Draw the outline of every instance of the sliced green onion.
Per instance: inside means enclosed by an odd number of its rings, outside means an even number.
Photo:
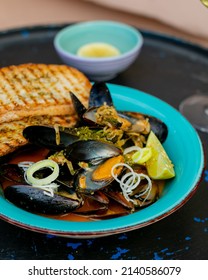
[[[152,154],[152,149],[149,147],[139,148],[141,147],[136,146],[133,146],[126,148],[123,153],[125,154],[130,153],[134,151],[137,151],[132,155],[132,159],[134,163],[141,164],[141,165],[145,163],[151,158]]]
[[[26,171],[26,179],[30,185],[41,186],[48,185],[52,182],[55,181],[59,174],[59,168],[58,164],[54,161],[52,160],[46,159],[37,162],[31,165]],[[44,178],[40,179],[36,178],[33,176],[35,172],[43,168],[49,168],[52,170],[52,174]]]
[[[147,162],[152,156],[152,149],[150,148],[144,147],[146,148],[141,148],[141,150],[136,152],[132,155],[132,159],[134,163],[137,163],[142,165],[143,164]]]
[[[34,162],[30,161],[22,161],[24,162],[20,162],[18,163],[18,167],[22,168],[25,172]]]
[[[130,198],[130,197],[133,191],[140,183],[142,178],[145,178],[147,181],[147,188],[140,194],[136,196],[139,197],[145,195],[147,192],[147,194],[142,204],[147,200],[151,191],[152,187],[152,182],[148,175],[142,173],[138,173],[133,170],[128,164],[123,163],[119,163],[114,165],[111,170],[111,173],[113,177],[119,184],[123,194],[127,201],[135,202]],[[117,168],[121,166],[126,167],[129,171],[120,178],[118,178],[114,171]]]

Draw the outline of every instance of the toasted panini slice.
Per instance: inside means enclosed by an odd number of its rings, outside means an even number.
[[[22,64],[22,65],[3,67],[5,68],[0,68],[0,123],[8,122],[22,119],[29,116],[34,116],[47,115],[51,116],[56,115],[72,115],[74,112],[69,92],[73,92],[85,106],[87,106],[89,94],[91,87],[90,83],[86,76],[74,68],[63,65],[28,64]]]
[[[0,157],[8,154],[27,144],[27,140],[23,137],[22,133],[24,128],[30,125],[47,125],[51,126],[58,125],[62,126],[67,127],[73,126],[76,122],[76,118],[73,114],[73,116],[40,116],[25,118],[21,120],[7,123],[0,124]]]

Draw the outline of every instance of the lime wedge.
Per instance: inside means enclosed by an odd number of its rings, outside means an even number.
[[[152,149],[150,148],[144,147],[146,148],[142,148],[133,154],[132,157],[133,162],[139,164],[144,164],[146,162],[151,158],[152,154]]]
[[[148,137],[146,146],[147,148],[151,148],[152,152],[152,156],[150,158],[146,163],[146,166],[148,174],[152,179],[169,179],[174,177],[175,175],[174,167],[164,148],[161,143],[153,132],[151,131]]]

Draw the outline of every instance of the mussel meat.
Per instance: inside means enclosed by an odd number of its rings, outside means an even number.
[[[118,155],[120,156],[112,157],[104,161],[98,165],[89,167],[90,168],[82,169],[80,170],[75,177],[74,184],[75,188],[79,191],[77,192],[86,193],[93,193],[106,187],[110,185],[110,183],[115,179],[112,175],[111,170],[114,165],[122,163],[124,160],[122,155]],[[119,167],[116,171],[117,177],[121,173],[123,168]]]

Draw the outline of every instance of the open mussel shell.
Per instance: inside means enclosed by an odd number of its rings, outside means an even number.
[[[102,82],[95,82],[92,87],[89,99],[89,107],[88,112],[85,112],[85,120],[94,121],[95,123],[95,116],[96,108],[91,109],[89,108],[103,106],[101,105],[106,104],[110,106],[114,106],[110,91],[106,83]],[[143,114],[139,113],[125,112],[117,111],[119,116],[127,118],[132,124],[134,124],[138,121],[138,117],[141,117],[149,119],[150,126],[152,131],[153,131],[161,142],[164,142],[167,137],[168,131],[168,129],[165,123],[158,119],[153,116]]]
[[[95,82],[92,87],[89,98],[89,105],[87,110],[84,106],[75,95],[71,94],[72,100],[77,114],[79,118],[78,126],[83,125],[98,126],[96,119],[96,115],[97,109],[101,106],[105,104],[109,106],[114,106],[110,91],[107,86],[104,82]],[[141,121],[147,119],[148,119],[150,126],[149,131],[152,130],[156,135],[162,144],[166,140],[168,133],[168,129],[165,123],[158,119],[153,116],[135,112],[117,111],[119,118],[126,119],[130,124],[130,130],[143,133],[141,130]],[[117,126],[121,125],[118,120]],[[148,127],[144,129],[148,131]]]
[[[147,116],[148,120],[149,118],[149,124],[150,122],[151,129],[160,141],[162,143],[166,140],[168,133],[168,128],[166,124],[157,118],[151,116]]]
[[[71,92],[70,93],[71,99],[76,113],[78,118],[78,120],[76,124],[76,127],[83,126],[81,125],[85,125],[84,118],[83,120],[83,116],[87,109],[81,102],[76,95]]]
[[[85,111],[82,117],[83,121],[87,124],[91,126],[98,126],[96,119],[96,115],[97,109],[99,107],[90,107],[89,109]]]
[[[74,213],[81,215],[87,216],[92,220],[96,220],[109,219],[129,214],[131,212],[131,208],[124,205],[124,206],[118,201],[107,198],[109,197],[102,191],[97,191],[93,194],[84,194],[84,204],[73,212]]]
[[[128,209],[122,206],[121,204],[117,203],[111,203],[107,210],[100,213],[101,212],[94,213],[94,214],[90,216],[91,220],[101,220],[110,219],[127,215],[131,213],[131,210]]]
[[[23,131],[23,135],[29,142],[29,143],[37,145],[51,150],[58,151],[62,150],[68,146],[70,144],[78,140],[77,136],[72,135],[65,131],[59,130],[59,134],[57,138],[57,135],[56,130],[52,127],[37,125],[32,125],[34,126],[29,126],[24,129]]]
[[[115,190],[112,188],[108,188],[105,192],[106,195],[113,200],[127,209],[132,210],[134,209],[134,207],[133,203],[126,200],[122,193],[123,192],[117,191],[119,190]]]
[[[77,112],[80,117],[87,109],[81,102],[78,98],[74,93],[70,92],[70,96],[72,100],[72,102],[76,112]]]
[[[111,95],[109,90],[107,86],[104,82],[95,82],[92,86],[90,94],[89,99],[88,109],[84,106],[77,96],[71,92],[70,91],[70,96],[76,113],[78,117],[78,121],[76,126],[79,126],[84,125],[90,121],[87,116],[86,111],[91,108],[94,107],[99,107],[105,104],[110,105],[108,106],[113,106],[113,103]],[[94,120],[94,115],[93,118]]]
[[[168,133],[168,129],[166,124],[157,118],[149,115],[142,114],[137,112],[119,111],[118,110],[118,115],[123,118],[126,118],[132,125],[132,129],[133,131],[137,131],[143,133],[143,128],[145,131],[146,127],[142,128],[144,120],[148,120],[148,121],[150,125],[149,131],[151,129],[160,141],[162,143],[166,140]]]
[[[92,193],[85,193],[84,196],[85,197],[89,198],[98,202],[102,204],[107,205],[109,204],[109,199],[105,194],[103,191],[99,191],[99,190],[95,192],[91,194]]]
[[[90,197],[86,197],[84,200],[84,204],[80,207],[79,208],[74,210],[73,213],[79,214],[82,215],[91,215],[93,214],[100,215],[106,212],[108,208],[108,205],[106,204],[101,203],[98,201]]]
[[[113,157],[104,161],[98,165],[92,166],[89,168],[85,169],[81,169],[77,174],[74,181],[74,185],[76,189],[80,192],[85,193],[89,193],[93,194],[93,193],[106,187],[113,181],[114,181],[114,178],[111,171],[114,165],[122,163],[124,159],[122,155],[118,155],[120,156]],[[117,176],[121,174],[123,168],[122,167],[118,167],[115,172]]]
[[[158,180],[159,181],[154,180],[156,181],[152,181],[152,185],[151,190],[147,191],[147,184],[142,184],[132,192],[131,198],[135,207],[138,208],[142,208],[147,206],[153,203],[159,198],[160,194],[160,188],[163,187],[163,182]]]
[[[32,187],[28,185],[12,185],[14,186],[9,186],[5,188],[4,193],[5,198],[17,206],[25,210],[36,213],[47,214],[62,214],[70,212],[76,209],[81,206],[82,199],[78,197],[75,193],[69,194],[60,195],[56,193],[52,196],[45,194],[45,191],[39,188]]]
[[[83,206],[76,210],[74,212],[79,213],[85,215],[89,215],[90,219],[93,220],[98,220],[109,219],[126,215],[130,213],[132,213],[131,212],[133,208],[127,203],[126,205],[122,198],[118,197],[115,199],[103,191],[98,191],[93,194],[88,196]]]
[[[110,203],[108,206],[104,204],[102,204],[92,200],[93,199],[87,199],[84,205],[73,212],[80,215],[88,216],[90,219],[91,220],[101,220],[110,219],[123,216],[129,214],[130,212],[130,210],[122,206],[121,204],[117,203]]]
[[[97,81],[99,82],[95,82],[92,87],[91,90],[89,98],[89,108],[92,107],[98,107],[103,105],[104,103],[110,106],[113,106],[113,102],[110,91],[105,82],[101,82]]]
[[[121,154],[121,150],[114,145],[100,141],[92,140],[81,140],[73,143],[67,147],[64,151],[64,156],[69,160],[75,163],[82,162],[86,162],[90,163],[94,165],[97,164],[105,159],[113,157],[118,155]]]
[[[100,181],[93,181],[92,179],[92,175],[95,169],[96,169],[96,165],[91,168],[86,170],[84,169],[80,170],[76,177],[75,176],[74,185],[76,188],[80,193],[92,193],[96,191],[100,190],[107,186],[111,183],[113,179],[112,178]]]

